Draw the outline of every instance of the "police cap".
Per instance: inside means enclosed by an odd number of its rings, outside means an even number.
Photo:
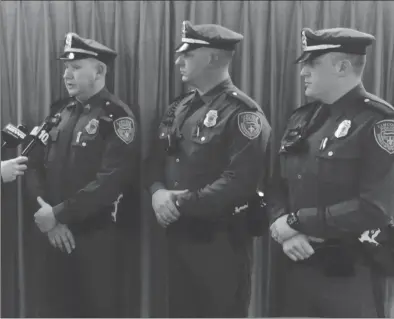
[[[193,25],[188,21],[184,21],[183,24],[181,44],[176,48],[176,52],[179,53],[190,51],[202,47],[207,47],[214,48],[231,51],[235,49],[236,44],[243,39],[243,35],[233,31],[220,25],[213,24],[209,24]]]
[[[304,62],[309,59],[313,59],[323,54],[330,52],[341,52],[362,55],[366,55],[366,49],[375,39],[375,37],[367,33],[348,28],[334,28],[318,30],[314,31],[309,28],[302,28],[301,37],[303,53],[295,62],[297,63]]]
[[[105,46],[94,40],[90,39],[86,39],[81,37],[75,33],[68,33],[65,38],[64,53],[58,59],[71,61],[88,58],[94,58],[106,64],[108,64],[114,60],[117,55],[117,53],[111,49]]]

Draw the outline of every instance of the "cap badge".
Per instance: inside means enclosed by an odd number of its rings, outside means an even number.
[[[98,130],[99,122],[97,119],[91,119],[87,125],[86,125],[85,129],[89,135],[93,135],[96,134],[97,130]]]
[[[302,31],[302,47],[303,51],[305,51],[307,47],[307,39],[305,33],[305,31]]]
[[[70,52],[68,55],[68,59],[74,59],[75,56],[74,53]]]
[[[183,21],[182,26],[182,38],[185,38],[186,36],[186,21]]]
[[[217,121],[218,115],[218,111],[216,110],[210,110],[206,115],[206,116],[203,123],[206,127],[211,127],[215,126]]]
[[[67,50],[71,49],[72,43],[72,34],[70,33],[68,33],[66,37],[65,46],[64,50],[66,51]]]
[[[334,134],[336,138],[339,138],[347,136],[349,130],[351,126],[351,121],[349,120],[345,120],[341,122],[338,127]]]

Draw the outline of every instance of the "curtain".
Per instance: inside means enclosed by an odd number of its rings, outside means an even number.
[[[233,82],[261,105],[273,128],[273,150],[276,150],[287,119],[292,111],[304,101],[302,82],[299,75],[300,67],[292,63],[301,51],[300,28],[352,27],[376,35],[376,43],[369,49],[364,79],[366,89],[394,104],[394,1],[1,1],[0,6],[0,79],[1,125],[23,123],[29,128],[39,124],[48,113],[51,101],[67,96],[62,79],[63,65],[57,58],[62,51],[64,35],[71,30],[84,37],[93,38],[119,52],[114,67],[108,78],[108,88],[125,102],[139,110],[142,133],[141,161],[145,158],[150,149],[152,135],[167,104],[184,89],[177,69],[174,65],[174,50],[180,39],[182,20],[189,20],[193,23],[218,23],[243,34],[246,38],[238,47],[231,70]],[[39,253],[33,231],[32,212],[22,199],[26,197],[23,180],[4,186],[2,192],[1,236],[2,316],[37,316],[36,299],[40,289],[36,264]],[[124,265],[130,274],[124,287],[125,316],[165,317],[167,312],[166,295],[166,250],[163,230],[157,225],[151,209],[149,195],[143,194],[139,226],[130,236],[125,236],[125,245],[121,249],[125,256]],[[267,236],[255,241],[254,252],[253,290],[249,316],[275,316],[280,305],[280,270],[278,259],[281,255],[271,244]],[[387,316],[394,316],[394,281],[385,280],[383,301]],[[2,153],[2,160],[16,155],[15,150]]]

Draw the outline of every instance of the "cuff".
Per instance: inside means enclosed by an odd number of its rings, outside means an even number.
[[[151,195],[152,195],[157,191],[161,189],[165,189],[165,187],[163,183],[160,182],[156,182],[152,184],[149,189]]]
[[[65,224],[67,224],[67,220],[65,212],[65,203],[63,202],[53,207],[53,212],[55,217],[58,222]]]
[[[300,209],[297,213],[298,218],[299,222],[297,226],[294,229],[305,234],[306,235],[318,237],[324,237],[324,228],[322,223],[319,217],[317,208],[303,208],[305,209]]]

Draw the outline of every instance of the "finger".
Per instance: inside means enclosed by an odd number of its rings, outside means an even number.
[[[187,190],[177,190],[171,191],[172,194],[177,195],[183,194],[189,192],[189,190],[185,189]]]
[[[20,156],[15,159],[15,163],[20,164],[20,163],[24,163],[28,161],[28,158],[24,156]]]
[[[160,210],[158,214],[158,217],[160,221],[166,225],[170,224],[171,222],[171,217],[169,217],[171,213],[170,213],[167,208],[166,210]]]
[[[175,221],[180,215],[180,213],[174,203],[175,202],[170,201],[166,201],[166,205],[170,213],[170,215]]]
[[[160,214],[157,214],[156,217],[158,222],[162,227],[166,228],[168,225],[168,223],[162,218]]]
[[[324,239],[311,236],[308,236],[308,239],[313,242],[316,242],[321,243],[325,241]]]
[[[21,164],[23,165],[19,165],[15,168],[17,168],[17,170],[23,171],[27,169],[27,165]]]
[[[46,204],[46,203],[39,195],[37,198],[37,201],[41,207],[45,206]]]
[[[296,257],[296,260],[304,260],[305,258],[303,254],[298,250],[298,247],[293,247],[289,250],[290,254],[291,254]]]
[[[302,241],[300,244],[301,247],[305,253],[306,256],[309,257],[313,254],[314,254],[314,250],[312,246],[305,240],[306,241]]]
[[[66,236],[70,244],[72,249],[75,249],[75,241],[73,235],[69,229],[67,229],[65,235],[66,233]]]
[[[296,256],[290,251],[284,251],[284,252],[291,260],[296,261],[298,260]]]
[[[16,176],[20,176],[24,175],[24,171],[20,171],[18,170],[14,172],[15,177]]]
[[[71,243],[70,243],[66,234],[64,232],[61,236],[62,243],[64,247],[68,254],[70,254],[72,251]]]
[[[62,253],[64,250],[64,246],[63,248],[62,240],[58,234],[56,234],[55,237],[56,246],[61,249]]]
[[[52,236],[48,235],[48,238],[51,245],[55,248],[56,248],[56,242]]]

